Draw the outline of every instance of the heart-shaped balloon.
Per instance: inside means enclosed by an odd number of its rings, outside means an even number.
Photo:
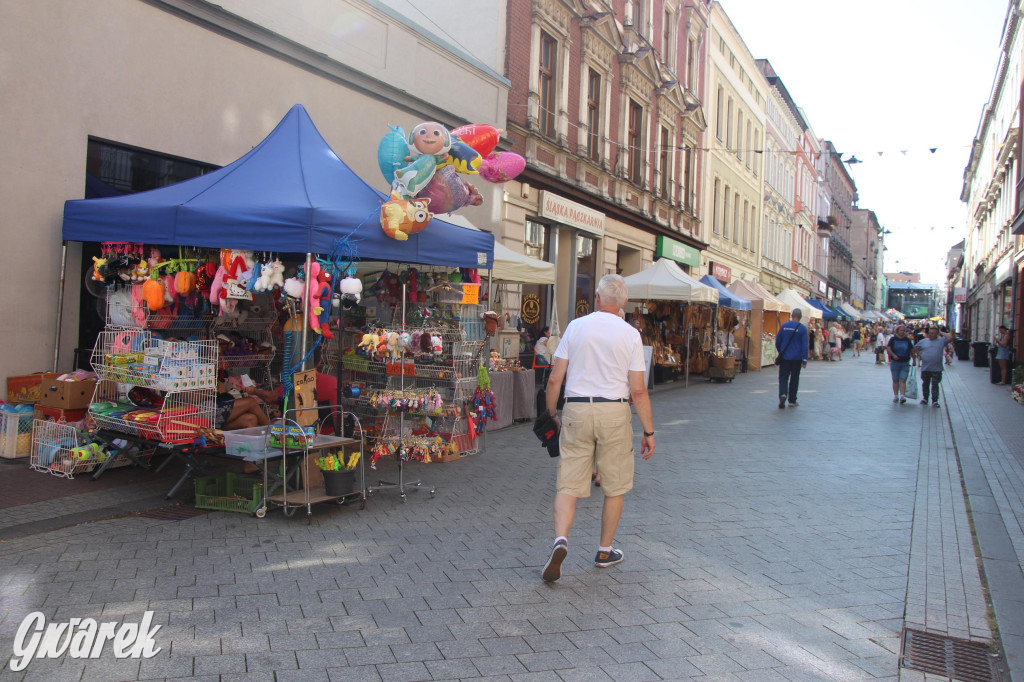
[[[504,183],[518,176],[525,168],[526,163],[524,158],[517,153],[504,151],[506,152],[494,152],[485,158],[479,169],[479,176],[492,183]]]
[[[451,134],[456,137],[479,153],[483,157],[487,157],[497,145],[500,138],[501,131],[493,126],[485,124],[471,124],[451,130]]]
[[[422,199],[429,199],[431,212],[436,214],[451,213],[470,203],[472,193],[468,184],[460,178],[458,173],[452,166],[446,165],[437,169],[430,181],[415,197]]]

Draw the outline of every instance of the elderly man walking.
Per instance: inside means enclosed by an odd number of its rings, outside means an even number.
[[[808,355],[808,335],[807,328],[801,324],[802,310],[798,308],[794,308],[791,314],[791,320],[782,325],[775,340],[775,345],[780,357],[779,372],[779,408],[784,409],[788,400],[789,406],[794,407],[798,406],[797,396],[801,368],[806,367]]]
[[[565,403],[559,424],[561,453],[554,504],[554,529],[556,538],[541,576],[546,581],[556,581],[561,575],[561,565],[568,553],[568,536],[573,523],[578,499],[590,497],[591,476],[596,466],[604,496],[599,544],[594,566],[605,568],[623,562],[623,552],[612,546],[623,508],[624,494],[633,487],[634,461],[632,418],[629,403],[631,397],[642,426],[641,454],[645,460],[650,458],[655,449],[652,409],[644,378],[645,366],[639,332],[618,316],[627,299],[627,285],[620,275],[605,275],[597,286],[595,312],[570,322],[554,355],[554,364],[546,387],[546,404],[549,414],[555,415],[561,384],[565,379]]]

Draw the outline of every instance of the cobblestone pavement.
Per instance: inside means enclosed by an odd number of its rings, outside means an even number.
[[[313,680],[652,680],[665,679],[806,680],[898,679],[901,630],[907,625],[984,641],[992,637],[962,492],[948,411],[891,403],[888,368],[847,356],[845,363],[813,363],[801,376],[800,407],[777,410],[775,372],[744,373],[731,384],[695,383],[685,389],[660,391],[653,397],[659,449],[652,460],[638,462],[636,488],[629,494],[616,542],[626,562],[608,569],[594,568],[601,492],[580,503],[561,580],[547,585],[538,577],[552,540],[550,510],[556,466],[525,426],[489,434],[486,453],[453,463],[410,466],[406,471],[438,487],[435,498],[418,489],[404,503],[390,490],[373,495],[365,508],[322,505],[309,522],[273,511],[262,521],[238,514],[215,513],[175,522],[129,516],[15,538],[0,544],[0,649],[8,656],[18,624],[35,609],[54,621],[88,617],[138,622],[146,609],[154,612],[160,654],[146,661],[116,661],[108,648],[99,660],[35,660],[19,675],[4,667],[0,680],[222,679]],[[950,378],[946,390],[974,390]],[[390,463],[368,478],[390,478]],[[904,669],[902,679],[926,679]]]

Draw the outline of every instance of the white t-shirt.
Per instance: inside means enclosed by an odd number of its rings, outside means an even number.
[[[878,332],[876,339],[876,347],[885,347],[887,344],[887,335],[883,332]]]
[[[545,335],[539,338],[535,345],[535,349],[536,355],[543,356],[547,359],[548,354],[548,350],[547,345],[549,337]]]
[[[570,397],[600,397],[612,399],[628,398],[630,394],[628,371],[645,371],[641,336],[636,329],[616,315],[597,311],[568,323],[554,357],[568,360],[565,396]]]

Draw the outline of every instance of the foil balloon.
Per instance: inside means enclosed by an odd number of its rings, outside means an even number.
[[[447,165],[438,169],[426,187],[417,194],[417,198],[429,200],[431,209],[434,214],[451,213],[467,205],[479,205],[482,201],[482,197],[471,184],[464,181],[452,166]]]
[[[429,210],[430,199],[406,199],[393,192],[390,200],[382,204],[380,215],[381,228],[387,236],[400,241],[407,241],[410,234],[414,234],[423,230],[434,216]]]
[[[484,160],[479,169],[479,175],[486,180],[493,183],[504,183],[518,176],[525,168],[525,159],[517,153],[507,152],[495,152],[491,154]]]
[[[501,130],[487,124],[471,124],[451,130],[453,135],[472,148],[483,157],[487,157],[496,147],[500,138]]]
[[[396,171],[406,166],[407,162],[405,159],[409,152],[406,134],[400,126],[389,126],[390,132],[383,136],[378,147],[377,157],[380,170],[385,179],[389,184],[393,182]]]

